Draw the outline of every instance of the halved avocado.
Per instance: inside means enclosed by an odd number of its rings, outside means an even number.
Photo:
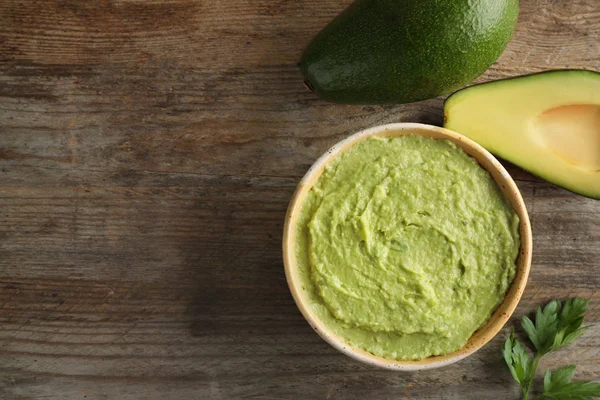
[[[547,180],[574,192],[600,200],[600,73],[586,70],[556,70],[475,85],[456,92],[448,97],[444,105],[445,127],[471,138],[493,153]]]

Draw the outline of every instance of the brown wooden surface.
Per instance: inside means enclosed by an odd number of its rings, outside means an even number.
[[[380,370],[357,363],[329,347],[309,327],[295,307],[285,283],[280,250],[283,216],[295,185],[311,163],[333,143],[358,130],[386,122],[413,121],[441,124],[441,99],[400,106],[342,106],[324,103],[305,90],[296,65],[301,49],[349,0],[176,0],[170,1],[102,0],[2,0],[0,10],[0,399],[23,399],[518,399],[518,390],[500,360],[500,346],[509,328],[472,357],[445,369],[410,374]],[[600,322],[600,202],[573,195],[511,166],[531,213],[535,246],[530,283],[517,314],[527,312],[547,299],[579,295],[592,298],[588,322]],[[596,0],[522,0],[518,31],[500,60],[478,81],[555,68],[574,67],[600,70],[600,2]],[[546,367],[576,362],[580,379],[600,379],[600,328],[595,327],[576,344],[542,362]]]

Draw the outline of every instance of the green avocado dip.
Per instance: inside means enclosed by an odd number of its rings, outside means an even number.
[[[329,163],[304,201],[297,227],[296,252],[302,284],[309,307],[324,324],[349,344],[388,359],[413,360],[450,353],[462,347],[473,333],[484,324],[503,299],[515,275],[515,262],[520,248],[519,218],[487,171],[461,149],[449,141],[413,136],[391,138],[371,137],[356,144]]]

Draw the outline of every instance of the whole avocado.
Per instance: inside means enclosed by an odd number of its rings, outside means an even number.
[[[299,65],[305,77],[306,85],[324,99],[335,103],[364,104],[407,103],[436,97],[453,91],[470,82],[485,71],[502,53],[514,31],[518,15],[518,0],[356,0],[324,28],[310,43],[304,52]]]

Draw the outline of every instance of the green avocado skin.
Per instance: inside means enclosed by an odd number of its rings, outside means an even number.
[[[470,82],[485,71],[502,53],[513,33],[518,16],[518,0],[356,0],[317,34],[304,51],[299,65],[307,83],[322,99],[337,103],[364,104],[408,103],[436,97],[454,91]]]

